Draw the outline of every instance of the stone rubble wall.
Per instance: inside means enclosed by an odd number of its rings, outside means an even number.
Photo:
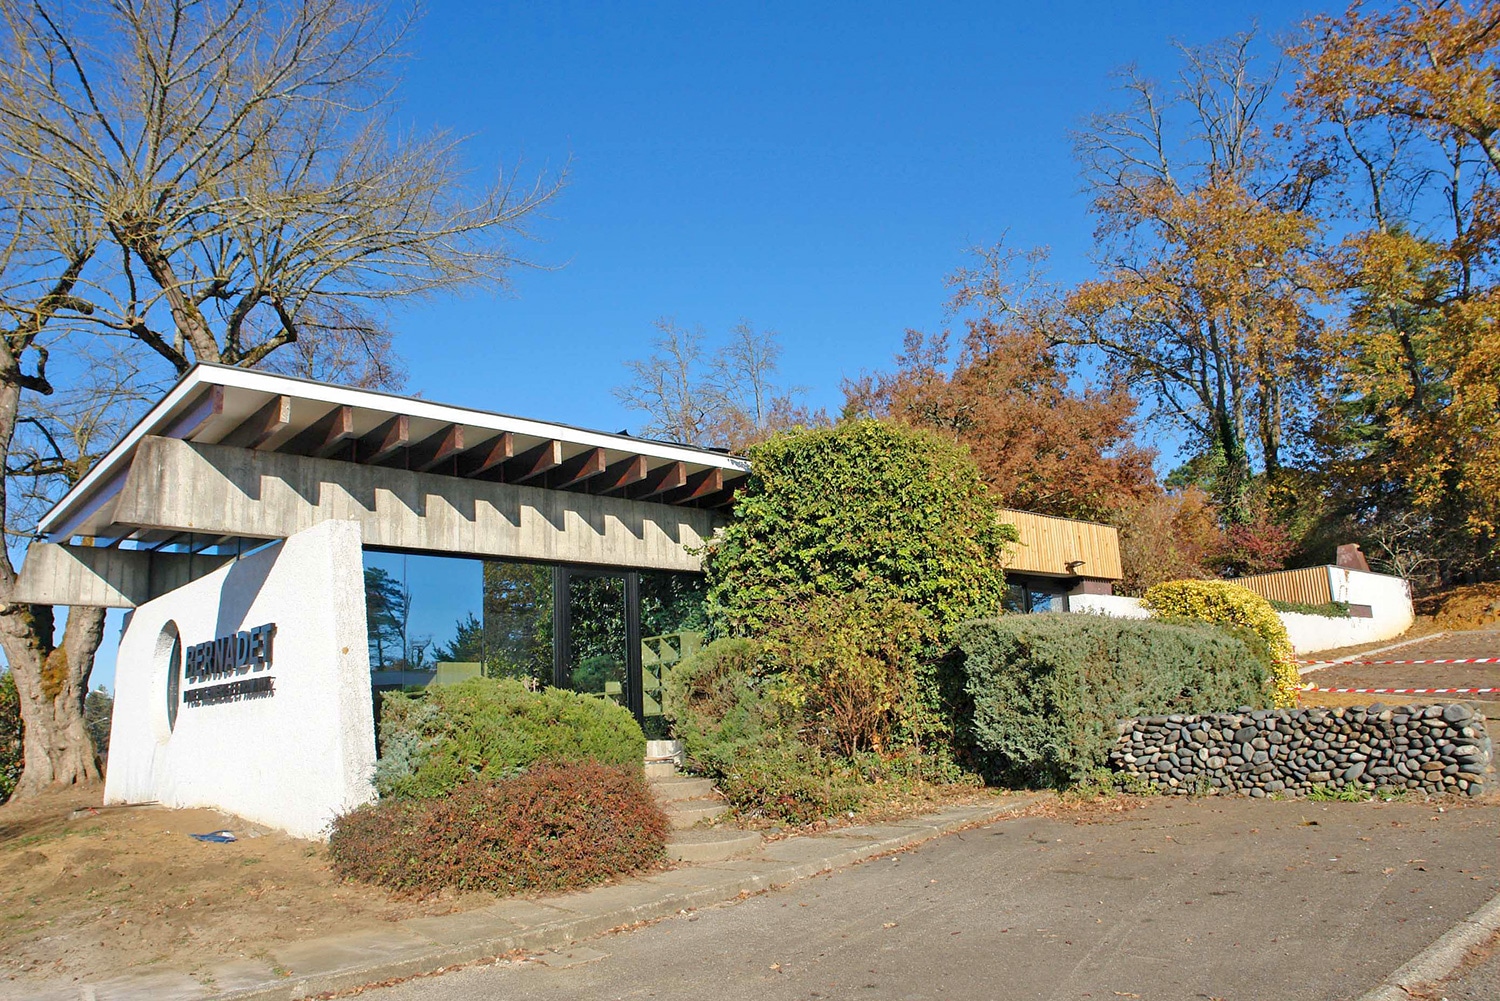
[[[1478,796],[1484,791],[1492,759],[1492,746],[1482,717],[1465,704],[1389,707],[1378,704],[1365,708],[1317,708],[1241,711],[1220,714],[1154,716],[1122,720],[1110,760],[1113,770],[1144,779],[1164,792],[1187,793],[1237,792],[1260,798],[1275,793],[1305,794],[1315,787],[1413,791]]]

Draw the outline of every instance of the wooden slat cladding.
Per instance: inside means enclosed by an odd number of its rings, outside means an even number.
[[[1123,577],[1117,531],[1113,526],[1005,509],[1000,512],[1000,522],[1016,525],[1020,538],[1019,543],[1013,546],[1006,562],[1006,569],[1021,573],[1034,573],[1055,576],[1076,576],[1116,580]]]
[[[1272,600],[1313,605],[1324,605],[1333,600],[1328,566],[1317,566],[1255,575],[1234,579],[1233,583],[1243,586]]]

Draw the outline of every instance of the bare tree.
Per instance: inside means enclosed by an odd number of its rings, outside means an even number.
[[[655,353],[647,358],[628,361],[626,365],[632,376],[630,384],[615,388],[615,395],[627,408],[645,412],[649,421],[638,429],[643,435],[687,443],[703,443],[715,418],[719,404],[717,389],[703,377],[703,341],[706,334],[701,327],[690,329],[681,327],[671,318],[661,318],[653,323],[659,335],[651,341]]]
[[[5,0],[4,56],[11,64],[11,85],[0,100],[0,151],[49,175],[110,237],[112,269],[91,281],[92,322],[140,339],[181,372],[195,360],[252,366],[336,313],[347,321],[364,305],[476,283],[497,283],[520,261],[504,237],[523,234],[522,222],[559,189],[543,179],[519,190],[508,177],[468,198],[459,138],[442,132],[424,138],[396,130],[387,73],[409,22],[392,23],[381,5],[365,0],[320,0],[262,4],[236,0],[97,0],[84,11]],[[343,326],[351,335],[378,328],[361,320]],[[103,27],[113,45],[85,45]]]
[[[52,395],[46,368],[49,346],[81,334],[113,336],[182,373],[198,361],[258,367],[287,345],[299,345],[300,357],[284,368],[386,387],[400,378],[387,331],[374,314],[393,301],[472,286],[500,286],[522,259],[514,248],[527,220],[561,188],[561,176],[519,184],[511,173],[478,187],[466,182],[463,138],[446,133],[418,135],[396,126],[391,71],[412,20],[371,0],[0,0],[0,188],[0,223],[9,241],[0,263],[0,443],[14,462],[17,427],[32,427],[23,394]],[[0,638],[20,690],[28,736],[23,792],[98,777],[80,712],[103,613],[73,609],[61,647],[53,646],[51,610],[10,604],[15,574],[8,558],[0,568]],[[89,456],[59,439],[64,460],[85,469]]]
[[[776,331],[758,331],[744,319],[730,330],[727,340],[708,357],[704,348],[705,333],[701,327],[688,330],[665,318],[655,323],[660,335],[652,342],[657,351],[650,357],[626,362],[633,377],[629,384],[616,388],[615,395],[626,407],[644,412],[650,421],[641,427],[641,433],[686,443],[740,450],[782,429],[827,421],[826,415],[812,412],[796,401],[805,389],[778,385],[775,380],[781,349]]]

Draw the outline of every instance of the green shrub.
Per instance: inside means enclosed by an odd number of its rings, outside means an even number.
[[[895,598],[860,590],[843,594],[816,596],[767,636],[765,647],[778,673],[771,694],[802,740],[845,758],[868,750],[883,754],[912,743],[919,746],[946,731],[939,704],[929,697],[933,687],[921,669],[925,652],[936,643],[936,631],[930,619],[913,605]]]
[[[813,598],[861,590],[910,603],[931,617],[943,638],[960,620],[998,613],[1003,595],[1002,550],[1015,536],[1014,527],[998,523],[996,500],[988,493],[966,448],[934,433],[868,419],[780,435],[751,449],[753,472],[736,498],[733,521],[706,548],[709,615],[723,634],[761,636],[791,621]]]
[[[764,653],[760,644],[751,640],[727,638],[716,640],[668,668],[664,677],[664,714],[671,720],[675,736],[683,742],[690,768],[708,774],[719,774],[721,765],[768,741],[775,708],[766,697],[760,668]]]
[[[1107,755],[1117,737],[1117,721],[1125,716],[1222,711],[1265,702],[1265,667],[1244,642],[1216,628],[1079,615],[1016,616],[966,623],[958,630],[957,641],[972,703],[972,739],[986,777],[1003,781],[1068,787],[1106,765]]]
[[[13,676],[8,669],[0,674],[0,803],[6,802],[19,781],[23,768],[23,738],[19,699]]]
[[[1267,599],[1269,603],[1275,611],[1289,613],[1313,615],[1332,618],[1350,618],[1350,606],[1348,602],[1335,601],[1316,605],[1298,602],[1290,602],[1273,599]]]
[[[1300,676],[1286,629],[1270,602],[1259,594],[1233,582],[1216,580],[1181,580],[1157,584],[1147,590],[1143,599],[1143,606],[1166,618],[1191,620],[1252,630],[1260,636],[1269,650],[1271,658],[1271,675],[1269,679],[1273,704],[1280,708],[1294,708],[1300,684]]]
[[[863,803],[861,782],[851,769],[822,755],[815,749],[793,741],[755,748],[722,765],[715,777],[717,786],[739,815],[794,824],[803,824],[858,809]]]
[[[453,686],[432,686],[420,695],[386,693],[381,701],[380,754],[375,783],[382,796],[435,797],[469,781],[505,779],[538,761],[570,762],[589,761],[639,769],[644,758],[645,737],[630,711],[607,700],[560,689],[529,690],[524,683],[510,679],[471,678]]]
[[[801,824],[859,807],[860,801],[859,779],[851,770],[799,740],[784,703],[774,693],[780,681],[771,670],[764,645],[747,639],[719,639],[668,669],[664,683],[665,709],[677,737],[683,741],[689,768],[712,778],[738,815]]]
[[[431,892],[446,888],[507,893],[580,887],[656,865],[663,858],[667,820],[654,802],[639,769],[587,764],[539,765],[513,778],[457,786],[445,799],[385,800],[359,808],[334,820],[328,850],[336,871],[345,877],[402,891]]]

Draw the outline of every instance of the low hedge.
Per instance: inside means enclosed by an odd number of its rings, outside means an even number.
[[[452,686],[432,686],[416,696],[389,692],[383,697],[380,716],[380,754],[375,785],[382,796],[426,798],[445,795],[463,783],[508,778],[538,761],[569,762],[591,761],[613,766],[641,768],[646,742],[638,722],[628,710],[607,700],[555,688],[533,691],[514,679],[473,678]]]
[[[1117,721],[1126,716],[1223,711],[1246,705],[1259,707],[1266,702],[1266,663],[1246,641],[1213,627],[1081,615],[1013,616],[968,622],[959,627],[956,638],[972,704],[971,735],[978,764],[989,780],[1030,785],[1070,786],[1106,764],[1108,752],[1117,737]]]
[[[505,893],[581,887],[655,866],[663,859],[668,821],[654,802],[640,770],[592,763],[536,766],[515,778],[458,785],[446,798],[381,800],[335,819],[328,844],[334,868],[342,876],[396,890],[427,893],[447,888]]]
[[[1330,618],[1351,618],[1351,608],[1349,602],[1335,601],[1322,604],[1310,604],[1298,602],[1290,602],[1273,599],[1268,599],[1269,604],[1277,612],[1312,615]]]

